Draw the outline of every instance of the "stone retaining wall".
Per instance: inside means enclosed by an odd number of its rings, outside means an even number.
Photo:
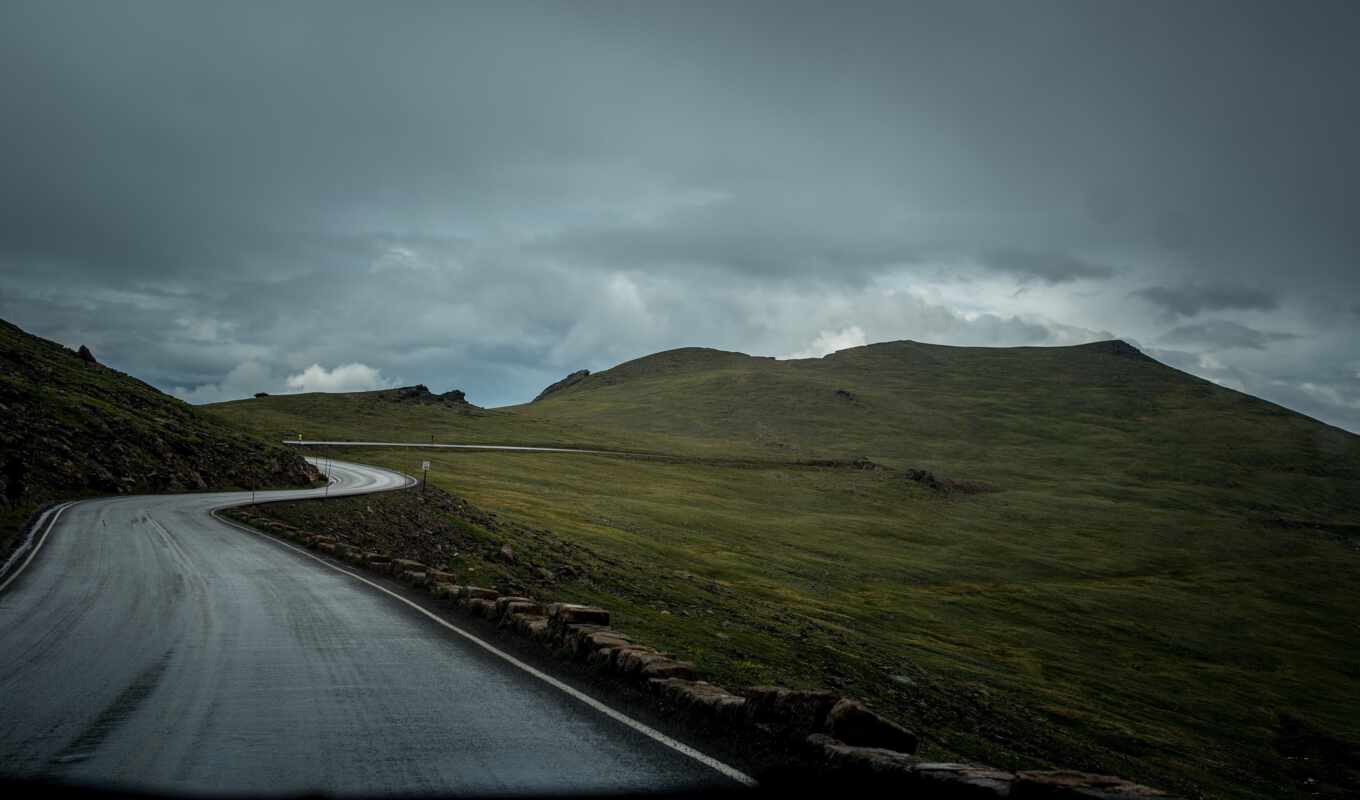
[[[385,574],[429,592],[437,603],[489,621],[503,629],[538,643],[559,658],[580,662],[647,692],[660,708],[697,729],[730,732],[735,729],[771,738],[818,770],[880,785],[884,791],[916,791],[951,797],[1008,798],[1167,798],[1166,793],[1114,777],[1069,771],[1005,771],[982,765],[931,762],[916,757],[917,734],[879,715],[859,701],[827,690],[800,690],[770,686],[726,688],[701,680],[696,666],[611,629],[609,612],[603,608],[560,602],[547,603],[527,596],[500,595],[494,589],[456,584],[454,575],[411,560],[399,559],[338,543],[334,537],[314,535],[282,523],[252,520],[261,527],[359,567]]]

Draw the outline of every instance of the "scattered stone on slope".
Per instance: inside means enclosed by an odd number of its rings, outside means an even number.
[[[939,478],[929,471],[921,469],[908,469],[903,472],[904,478],[918,483],[935,491],[945,494],[955,493],[964,494],[976,494],[997,491],[998,487],[983,481],[962,479]]]
[[[879,471],[886,468],[864,456],[855,456],[848,459],[817,459],[801,462],[808,466],[827,467],[841,469],[850,469],[870,471]]]

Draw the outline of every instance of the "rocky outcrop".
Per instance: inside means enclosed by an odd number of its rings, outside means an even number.
[[[564,378],[550,385],[543,390],[535,397],[533,402],[535,402],[578,383],[591,375],[590,371],[586,369],[582,369],[571,373]]]
[[[97,361],[90,350],[86,346],[82,344],[77,351],[77,357],[87,364],[97,364]]]
[[[435,394],[424,384],[414,385],[380,392],[379,397],[384,400],[406,404],[434,405],[443,406],[462,413],[469,414],[480,409],[468,401],[463,390],[453,389],[442,394]]]

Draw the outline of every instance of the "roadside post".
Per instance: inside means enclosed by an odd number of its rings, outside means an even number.
[[[422,469],[423,475],[421,489],[422,495],[425,491],[425,485],[428,479],[428,471],[431,463],[427,460],[423,460],[422,463]]]

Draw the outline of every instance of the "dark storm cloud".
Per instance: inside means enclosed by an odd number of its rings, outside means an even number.
[[[981,260],[985,266],[996,271],[1011,274],[1022,279],[1036,279],[1051,285],[1083,279],[1096,279],[1110,277],[1115,271],[1110,267],[1094,263],[1062,253],[1038,253],[1019,250],[999,250],[986,253]]]
[[[1287,341],[1299,338],[1296,334],[1256,330],[1245,325],[1227,320],[1210,320],[1202,322],[1180,326],[1169,331],[1161,338],[1165,341],[1186,344],[1196,344],[1206,346],[1214,350],[1240,348],[1263,350],[1273,343]]]
[[[1183,316],[1193,316],[1203,311],[1244,310],[1271,311],[1279,306],[1277,298],[1262,290],[1244,287],[1223,286],[1182,285],[1177,287],[1165,286],[1153,286],[1138,290],[1133,294],[1173,314]]]
[[[660,348],[698,344],[785,355],[863,340],[905,338],[990,344],[1061,343],[1106,334],[1155,339],[1164,325],[1149,309],[1187,318],[1206,312],[1247,329],[1308,332],[1290,346],[1290,375],[1238,345],[1231,368],[1259,377],[1250,387],[1349,414],[1353,388],[1326,376],[1347,373],[1356,318],[1339,298],[1360,297],[1360,231],[1349,201],[1360,174],[1355,4],[1176,3],[804,3],[76,3],[12,1],[0,6],[0,315],[69,344],[90,343],[104,359],[198,400],[287,387],[289,379],[424,382],[436,388],[458,385],[488,404],[526,398],[570,368],[598,368]]]

